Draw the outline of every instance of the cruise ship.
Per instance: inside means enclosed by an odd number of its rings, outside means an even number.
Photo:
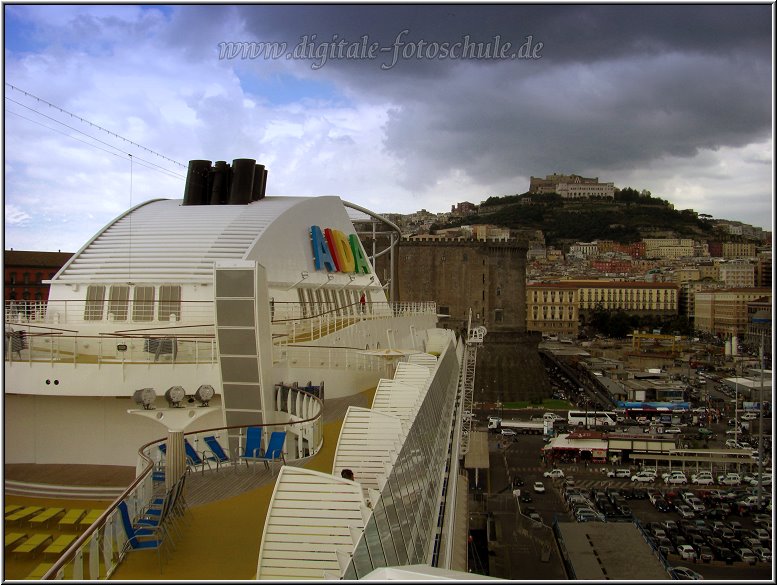
[[[135,478],[81,534],[35,568],[40,579],[354,579],[479,578],[467,571],[466,479],[458,468],[466,446],[475,354],[486,330],[471,329],[465,339],[438,327],[435,302],[401,303],[387,297],[388,284],[380,281],[354,227],[354,220],[367,218],[391,230],[397,227],[370,211],[335,197],[266,197],[267,169],[250,158],[231,162],[190,161],[183,200],[156,199],[134,206],[99,231],[51,279],[48,301],[5,306],[5,437],[13,437],[13,448],[5,448],[5,464],[119,466],[135,468]],[[249,483],[243,494],[194,505],[186,490],[218,492],[236,480]],[[156,528],[151,539],[140,539],[140,518],[159,501],[170,529]],[[6,515],[6,546],[13,527]]]

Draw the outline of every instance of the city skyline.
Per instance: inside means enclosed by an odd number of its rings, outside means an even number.
[[[235,5],[231,6],[5,5],[5,248],[76,251],[102,227],[129,208],[151,198],[182,198],[187,160],[253,158],[269,168],[267,195],[333,195],[384,213],[448,212],[452,204],[526,192],[530,177],[571,172],[653,193],[680,208],[772,230],[773,138],[771,5],[674,5],[634,6],[572,5],[377,5],[371,6]]]

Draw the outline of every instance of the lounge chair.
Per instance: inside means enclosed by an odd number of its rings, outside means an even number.
[[[53,562],[44,562],[37,565],[25,578],[25,580],[41,580],[44,575],[49,571],[54,564]]]
[[[59,536],[48,546],[43,550],[43,554],[55,554],[59,557],[76,539],[78,535],[72,534],[64,534]]]
[[[203,452],[205,454],[211,453],[207,455],[208,459],[215,461],[218,469],[222,463],[227,463],[231,460],[223,449],[215,435],[204,436],[203,440],[210,449]]]
[[[101,509],[91,509],[84,515],[78,523],[79,527],[87,527],[92,525],[103,514],[105,510]]]
[[[127,504],[125,501],[121,501],[118,506],[121,523],[127,536],[127,541],[125,547],[125,552],[144,550],[156,550],[160,566],[160,574],[162,570],[161,550],[163,541],[160,537],[160,531],[156,529],[142,528],[139,530],[133,525],[129,515]]]
[[[208,469],[211,469],[209,460],[203,456],[200,455],[189,442],[188,439],[185,439],[185,448],[187,465],[188,469],[200,467],[203,474],[205,466],[207,465]]]
[[[27,534],[21,533],[17,533],[9,533],[5,534],[5,548],[8,548],[18,544],[22,541],[27,538]]]
[[[5,505],[5,508],[4,515],[7,516],[19,510],[25,506],[22,505]]]
[[[273,431],[270,437],[267,448],[262,454],[261,447],[261,427],[248,427],[246,435],[246,444],[243,455],[239,458],[245,460],[247,465],[249,462],[255,462],[262,461],[269,470],[269,463],[277,460],[282,461],[285,465],[285,457],[283,453],[283,447],[286,435],[286,431]]]
[[[46,544],[53,539],[52,534],[33,534],[24,542],[13,549],[13,553],[28,554],[26,553],[34,554]]]
[[[43,510],[43,506],[26,506],[21,509],[14,512],[5,518],[5,522],[14,522],[25,519]]]
[[[84,516],[86,513],[86,509],[70,509],[66,511],[64,516],[59,520],[58,525],[60,529],[71,527],[75,527]]]
[[[49,522],[56,517],[64,513],[64,508],[60,507],[52,507],[50,508],[46,508],[41,512],[34,516],[30,520],[30,525],[35,526],[48,525]]]

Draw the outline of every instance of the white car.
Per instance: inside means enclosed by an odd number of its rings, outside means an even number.
[[[740,420],[746,421],[755,420],[759,417],[756,413],[748,412],[746,413],[745,413],[740,416]]]
[[[677,427],[669,427],[664,429],[664,434],[679,434],[681,433],[681,429]]]
[[[730,485],[728,486],[738,485],[742,482],[739,474],[733,473],[718,476],[718,484],[723,485]]]
[[[695,560],[697,556],[695,549],[690,545],[686,544],[682,544],[677,547],[678,554],[685,560]]]
[[[611,470],[607,472],[607,477],[622,478],[631,478],[631,471],[628,469],[618,469],[616,470]]]
[[[543,483],[541,482],[535,482],[533,485],[533,489],[535,493],[544,493],[545,491],[545,487]]]
[[[517,432],[513,429],[507,428],[502,428],[501,430],[501,434],[502,436],[511,437],[515,437],[517,436]]]
[[[555,479],[564,477],[564,473],[562,469],[560,469],[556,468],[549,471],[544,472],[544,477]]]
[[[714,485],[714,478],[710,472],[701,472],[697,474],[691,476],[691,482],[699,485]]]
[[[679,566],[677,567],[673,567],[670,571],[671,574],[678,579],[695,580],[702,580],[704,579],[702,575],[686,567]]]
[[[670,484],[688,484],[687,479],[685,475],[681,472],[674,472],[669,475],[664,479],[665,483]]]
[[[655,480],[655,476],[650,473],[643,472],[639,472],[631,477],[631,481],[642,482],[653,483]]]

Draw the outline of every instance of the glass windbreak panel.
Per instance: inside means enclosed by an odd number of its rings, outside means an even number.
[[[366,542],[374,568],[386,567],[386,559],[381,541],[377,524],[375,518],[374,512],[366,527],[363,538]]]
[[[400,464],[400,459],[398,458],[391,476],[393,480],[392,485],[394,496],[394,500],[398,515],[402,533],[402,537],[406,547],[409,547],[411,535],[411,521],[412,507],[408,499],[409,492],[405,484],[406,478],[403,470]]]
[[[154,313],[154,306],[155,288],[152,286],[136,286],[134,290],[132,317],[133,321],[152,321]]]
[[[158,321],[180,320],[181,314],[181,287],[178,285],[160,285],[159,302],[159,306]]]
[[[110,287],[108,306],[108,310],[109,318],[120,321],[126,321],[128,314],[129,290],[129,285],[114,285]]]
[[[87,295],[85,308],[84,321],[103,320],[103,313],[105,297],[105,285],[89,285],[87,289]]]
[[[360,579],[364,577],[374,569],[364,537],[362,537],[357,545],[352,557],[353,564],[358,578]]]
[[[375,506],[373,516],[375,519],[378,531],[385,557],[386,566],[395,566],[399,564],[399,560],[394,543],[389,522],[384,504],[385,497],[381,497]]]
[[[355,569],[353,559],[349,564],[343,576],[343,580],[349,581],[353,581],[358,580]]]
[[[387,521],[389,522],[393,543],[394,541],[400,565],[407,564],[408,559],[407,555],[406,542],[402,529],[402,521],[404,518],[404,508],[400,501],[400,495],[396,481],[392,472],[383,491],[383,500],[385,505]]]

